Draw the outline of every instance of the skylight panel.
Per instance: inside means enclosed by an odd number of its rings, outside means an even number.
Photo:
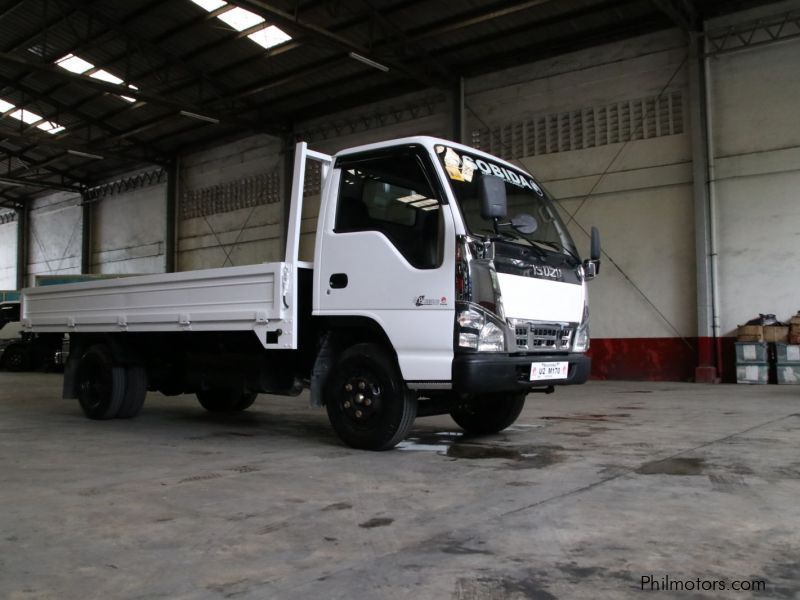
[[[103,69],[97,68],[91,63],[80,57],[70,53],[55,61],[55,64],[74,73],[82,75],[86,73],[90,77],[116,85],[124,85],[124,80]],[[119,97],[128,102],[132,103],[136,100],[128,96],[119,95]],[[131,89],[138,90],[139,88],[131,83],[126,86]]]
[[[261,29],[247,35],[249,39],[266,49],[283,44],[293,38],[276,26],[267,24],[264,18],[246,9],[239,7],[234,7],[222,0],[190,0],[210,13],[228,5],[229,9],[215,16],[239,32],[263,25]]]
[[[89,75],[96,79],[119,85],[123,83],[122,79],[102,69],[100,69]]]
[[[40,121],[42,117],[32,112],[23,109],[19,109],[9,115],[22,121],[27,124],[31,124]]]
[[[264,22],[264,19],[258,15],[240,7],[236,7],[216,17],[238,31],[242,31],[249,28]]]
[[[214,11],[228,4],[222,0],[190,0],[207,11],[210,12]]]
[[[56,134],[66,129],[62,126],[50,121],[46,121],[37,125],[37,129],[38,128],[46,132],[52,134]]]
[[[56,61],[57,65],[67,70],[77,74],[82,74],[94,67],[94,65],[83,59],[72,54],[68,54]]]
[[[66,128],[57,123],[49,121],[43,121],[43,117],[35,113],[25,109],[17,109],[16,106],[0,98],[0,113],[5,113],[12,111],[7,116],[18,119],[26,124],[36,124],[36,127],[51,134],[57,134]]]
[[[268,49],[281,44],[292,39],[289,35],[274,25],[271,25],[266,28],[246,36],[250,39],[266,49]]]

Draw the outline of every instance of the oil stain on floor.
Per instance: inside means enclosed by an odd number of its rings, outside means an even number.
[[[706,462],[701,458],[668,458],[642,464],[635,472],[643,475],[657,475],[657,474],[690,476],[703,475]]]

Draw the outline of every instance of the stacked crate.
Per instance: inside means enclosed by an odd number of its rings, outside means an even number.
[[[769,347],[767,342],[761,341],[741,341],[736,343],[736,357],[737,383],[750,384],[767,384],[769,381]]]
[[[800,384],[800,345],[794,344],[777,343],[776,346],[776,358],[777,384],[787,384],[796,385]]]

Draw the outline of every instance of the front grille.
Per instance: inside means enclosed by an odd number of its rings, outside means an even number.
[[[569,325],[536,323],[532,322],[516,322],[514,326],[516,347],[518,351],[540,352],[555,351],[568,351],[571,346],[575,328]]]

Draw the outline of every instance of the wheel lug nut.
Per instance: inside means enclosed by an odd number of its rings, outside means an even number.
[[[364,390],[366,386],[365,382],[361,381],[358,385],[359,389]]]
[[[361,418],[363,415],[362,411],[358,410],[356,410],[355,414],[357,418]]]
[[[344,408],[350,408],[351,406],[351,405],[350,401],[345,401],[343,404]]]
[[[353,390],[353,388],[352,384],[348,383],[345,386],[345,391],[347,391],[349,392]]]

